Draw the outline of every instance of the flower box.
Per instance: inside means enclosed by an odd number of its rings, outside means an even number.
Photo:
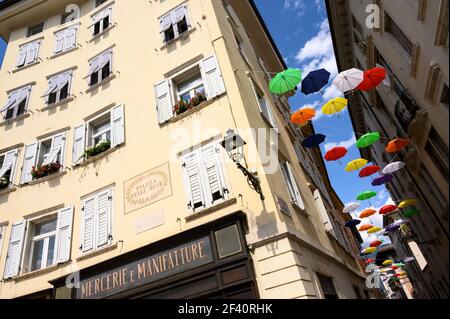
[[[88,159],[96,156],[110,149],[111,147],[111,141],[102,141],[96,145],[86,149],[84,155],[85,159]]]
[[[41,178],[46,177],[55,173],[57,173],[61,170],[62,166],[59,162],[55,162],[57,163],[51,163],[49,164],[36,167],[34,166],[33,165],[31,173],[34,181]]]
[[[195,96],[190,99],[189,101],[181,100],[174,106],[173,111],[174,115],[177,116],[182,114],[196,107],[206,101],[207,99],[205,94],[200,92],[195,92]]]

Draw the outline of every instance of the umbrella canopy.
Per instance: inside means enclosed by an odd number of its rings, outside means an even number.
[[[334,147],[327,152],[324,157],[326,161],[336,161],[344,157],[348,152],[348,150],[344,147]]]
[[[402,209],[405,208],[415,205],[417,202],[417,200],[415,199],[407,199],[403,201],[397,206]]]
[[[420,214],[420,212],[417,208],[413,207],[411,207],[409,208],[402,213],[402,216],[409,218],[414,216]]]
[[[366,167],[361,170],[359,174],[359,177],[363,178],[364,177],[368,177],[376,173],[382,169],[378,166],[376,165],[372,165],[367,167]]]
[[[391,266],[391,269],[395,271],[396,270],[400,268],[394,264],[394,265]]]
[[[349,213],[353,212],[358,209],[361,205],[360,203],[353,202],[348,204],[344,207],[343,212],[345,213]]]
[[[363,249],[361,253],[364,254],[371,254],[375,252],[376,250],[377,252],[377,248],[375,247],[368,247],[364,249],[364,251]]]
[[[382,215],[386,215],[398,210],[398,207],[395,205],[385,205],[379,210],[379,214]]]
[[[390,164],[389,164],[382,170],[382,174],[386,175],[387,174],[392,174],[396,172],[406,166],[407,165],[403,162],[394,162]]]
[[[389,142],[387,146],[386,147],[385,151],[389,153],[393,153],[398,152],[405,148],[405,147],[409,145],[410,141],[408,139],[398,138]]]
[[[371,225],[372,224],[365,224],[361,226],[358,229],[358,231],[362,232],[363,231],[367,231],[375,226]]]
[[[390,260],[386,260],[381,264],[384,266],[389,266],[393,264],[394,262],[393,260],[389,259]]]
[[[320,134],[316,134],[308,137],[302,142],[302,145],[306,148],[310,148],[318,146],[325,141],[326,137],[325,135]]]
[[[377,194],[376,192],[372,191],[366,191],[361,193],[357,196],[357,200],[363,201],[364,200],[368,200],[376,196]]]
[[[314,109],[310,108],[304,108],[294,113],[291,117],[291,123],[299,125],[303,125],[307,123],[309,121],[316,115],[316,111]]]
[[[370,258],[366,260],[365,263],[368,264],[374,263],[375,261],[376,260]]]
[[[357,89],[365,91],[368,91],[372,89],[377,87],[381,82],[383,82],[386,77],[386,70],[380,67],[376,67],[369,70],[363,72],[363,81],[358,85]]]
[[[359,218],[367,218],[375,214],[376,214],[376,210],[369,208],[367,209],[366,209],[360,213]]]
[[[364,80],[364,75],[363,71],[353,68],[351,69],[347,70],[340,73],[338,75],[334,80],[333,83],[336,87],[338,89],[342,92],[345,93],[349,91],[351,91],[357,88],[360,83]]]
[[[356,226],[361,223],[361,221],[356,219],[352,219],[354,220],[351,220],[345,223],[345,226],[351,228]]]
[[[386,231],[386,232],[390,233],[398,231],[400,229],[401,225],[395,224],[396,223],[388,225],[385,229]]]
[[[392,181],[394,177],[394,176],[390,174],[385,174],[387,175],[382,175],[374,179],[371,183],[372,186],[378,186],[386,184]]]
[[[384,230],[382,228],[378,227],[374,226],[376,227],[373,227],[367,231],[368,234],[372,234],[382,231],[380,230]]]
[[[279,73],[270,81],[269,85],[269,89],[271,93],[280,94],[284,94],[295,89],[302,79],[302,74],[301,70],[297,69],[290,68]]]
[[[320,91],[324,86],[328,84],[331,73],[324,69],[318,69],[320,70],[311,71],[303,80],[301,84],[301,92],[307,95]]]
[[[396,263],[392,266],[400,267],[398,268],[403,267],[405,266],[405,264],[401,262],[400,263]]]
[[[414,261],[415,259],[415,257],[408,257],[404,259],[403,262],[405,263],[409,263]]]
[[[381,137],[379,132],[372,132],[364,135],[356,142],[356,146],[359,148],[365,148],[370,146],[377,142],[380,138]]]
[[[367,165],[368,161],[364,159],[357,159],[348,163],[345,169],[348,172],[350,172],[358,170],[362,168],[366,165]]]
[[[340,112],[347,107],[348,103],[347,99],[341,97],[337,97],[329,101],[325,104],[323,105],[322,109],[322,113],[326,115],[332,115],[336,113]]]
[[[375,247],[375,248],[383,244],[383,241],[381,240],[376,240],[370,243],[370,247]]]

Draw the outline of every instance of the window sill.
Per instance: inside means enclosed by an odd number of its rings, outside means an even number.
[[[48,110],[53,109],[57,107],[70,102],[74,100],[75,98],[72,96],[70,97],[60,101],[47,106],[41,109],[41,112],[44,112]]]
[[[237,199],[235,198],[231,198],[233,199],[226,200],[214,205],[214,206],[209,207],[185,217],[186,222],[187,221],[191,221],[195,219],[199,218],[203,216],[217,211],[222,209],[233,205],[237,203]]]
[[[118,245],[118,243],[115,243],[102,248],[92,252],[87,253],[76,258],[76,260],[77,262],[92,258],[97,256],[114,250],[117,249]]]
[[[22,274],[11,279],[14,281],[20,281],[41,276],[45,274],[50,273],[54,271],[59,267],[62,265],[64,265],[70,263],[70,261],[68,262],[63,263],[59,264],[56,264],[47,268],[34,271]]]
[[[161,51],[167,48],[176,42],[180,40],[183,40],[187,38],[190,34],[196,30],[196,27],[191,27],[189,30],[178,36],[178,37],[171,40],[165,43],[164,44],[160,49]]]
[[[54,59],[67,54],[77,50],[80,48],[78,44],[76,47],[72,48],[62,52],[57,53],[53,55],[48,58],[50,60]]]
[[[98,83],[91,86],[87,89],[85,93],[87,94],[97,89],[107,83],[113,80],[116,76],[115,74],[111,74],[110,76]]]
[[[17,122],[27,118],[31,116],[30,113],[26,113],[11,119],[5,120],[2,122],[0,122],[0,127],[3,126],[9,125],[15,122]]]
[[[41,63],[41,62],[38,58],[38,60],[34,62],[21,67],[16,68],[10,72],[12,73],[13,74],[14,74],[23,70],[26,69],[30,68]]]
[[[61,171],[63,172],[55,173],[54,174],[38,179],[34,180],[28,183],[21,185],[21,187],[29,186],[33,186],[38,184],[43,183],[50,180],[58,178],[67,174],[67,171]]]
[[[4,189],[0,191],[0,196],[8,194],[16,191],[17,189],[17,187],[11,187]]]
[[[112,23],[108,28],[103,30],[102,32],[95,35],[90,38],[90,39],[86,42],[91,43],[102,37],[108,33],[112,29],[118,24],[116,23]]]
[[[84,162],[78,163],[80,164],[73,165],[73,168],[88,166],[90,164],[97,161],[98,160],[103,158],[114,152],[123,145],[123,144],[110,148],[109,150],[105,151],[102,153],[83,161]]]
[[[299,213],[304,216],[309,218],[311,216],[307,213],[306,209],[304,209],[300,208],[297,204],[293,203],[291,203],[292,206],[294,210],[295,211]]]

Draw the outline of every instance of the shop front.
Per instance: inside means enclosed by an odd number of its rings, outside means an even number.
[[[70,278],[79,278],[79,284],[70,289],[67,284],[66,276],[50,283],[54,286],[53,297],[57,299],[65,298],[82,299],[117,299],[121,298],[138,299],[163,299],[170,298],[174,299],[207,298],[258,298],[258,294],[251,259],[245,240],[245,215],[241,213],[236,213],[226,217],[154,243],[80,271],[79,276],[70,276]]]

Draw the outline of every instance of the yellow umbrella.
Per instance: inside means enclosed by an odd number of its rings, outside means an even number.
[[[345,108],[347,107],[348,101],[348,100],[344,98],[339,97],[333,99],[329,101],[324,105],[322,109],[322,113],[328,115],[332,115],[336,113],[340,112]]]
[[[373,253],[378,249],[375,247],[369,247],[365,249],[361,252],[364,254],[369,254]]]
[[[385,260],[382,264],[383,266],[387,266],[392,265],[394,261],[392,260]]]
[[[372,234],[378,232],[382,230],[382,228],[378,227],[374,226],[376,227],[373,227],[367,231],[368,234]]]
[[[410,206],[414,205],[418,202],[417,201],[416,199],[407,199],[403,201],[398,205],[398,208],[402,208],[400,209],[406,208]]]
[[[359,170],[365,166],[366,164],[367,166],[368,161],[364,159],[360,158],[361,159],[357,159],[348,163],[345,169],[347,172],[351,172],[354,171]]]

